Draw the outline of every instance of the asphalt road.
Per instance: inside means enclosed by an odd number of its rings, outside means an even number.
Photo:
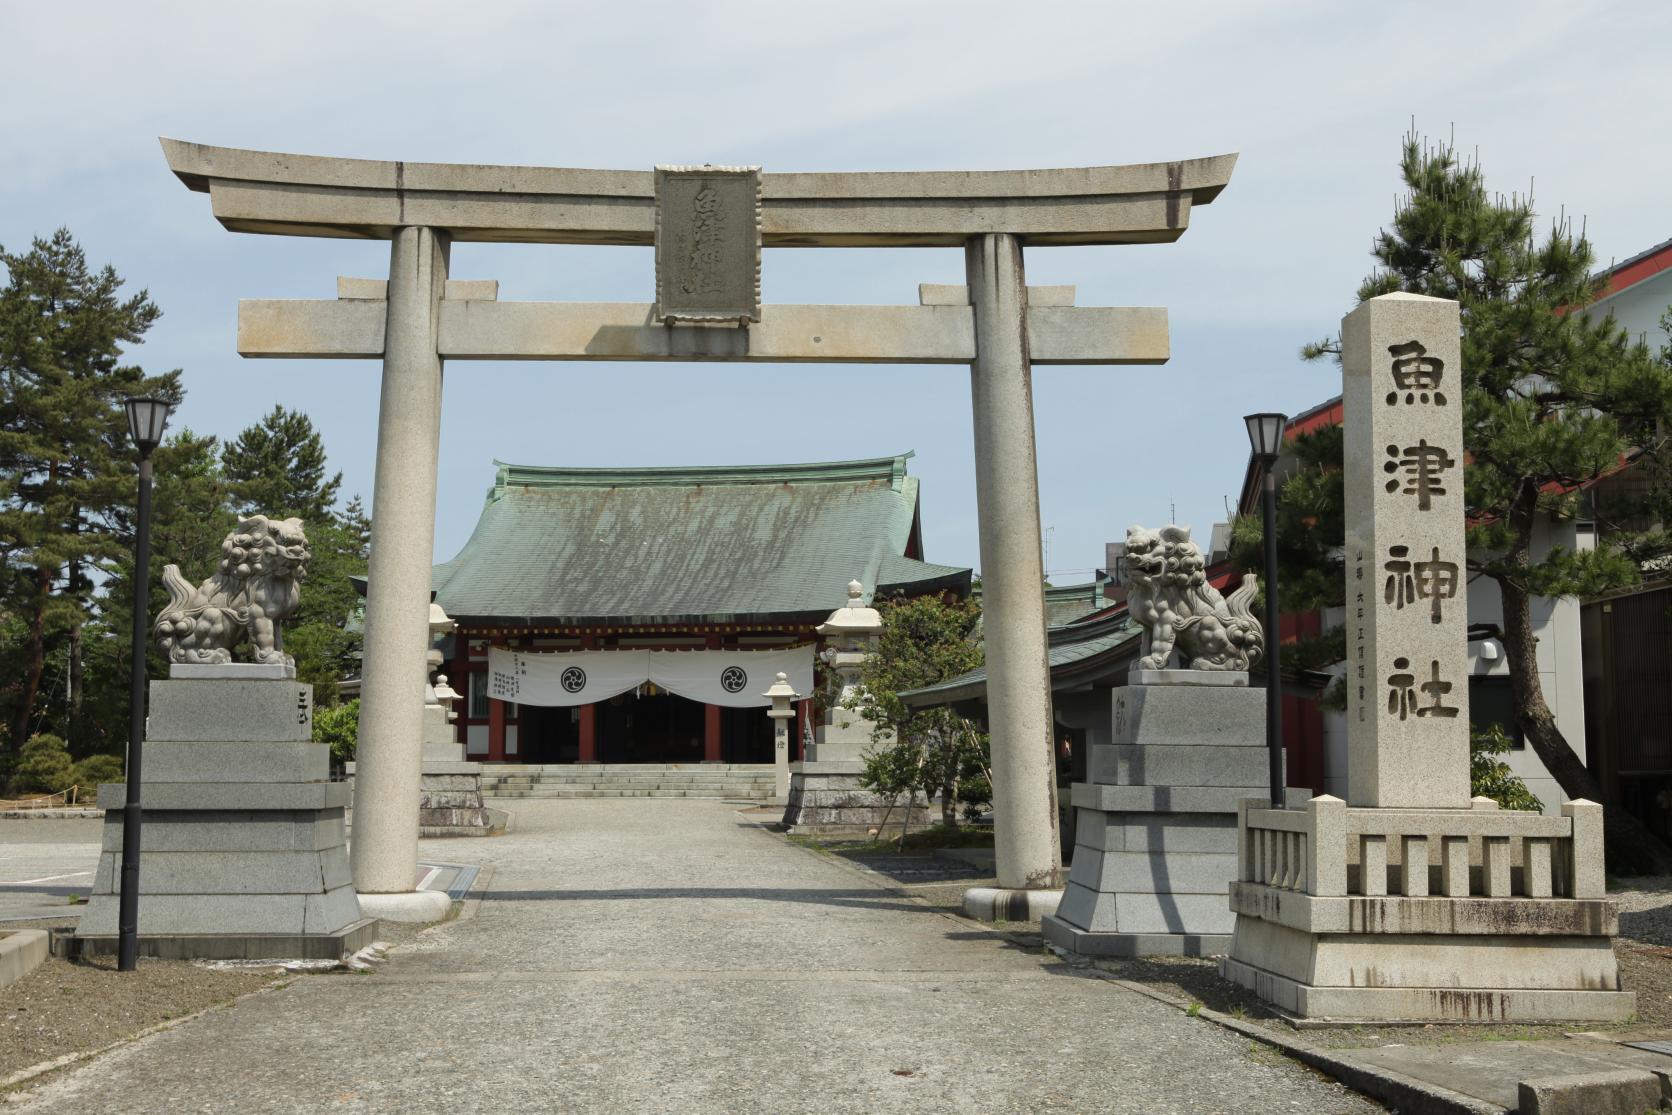
[[[76,917],[81,907],[71,901],[86,896],[92,885],[100,847],[102,818],[66,820],[0,820],[0,925],[25,926],[32,920]]]
[[[464,917],[409,940],[372,976],[312,976],[127,1046],[20,1096],[13,1109],[34,1112],[451,1112],[455,1111],[850,1112],[1304,1112],[1309,1115],[1380,1110],[1337,1085],[1222,1029],[1014,946],[995,933],[898,896],[849,866],[792,845],[744,821],[725,803],[695,800],[608,799],[517,803],[514,832],[502,838],[424,842],[426,859],[484,864],[480,904]]]

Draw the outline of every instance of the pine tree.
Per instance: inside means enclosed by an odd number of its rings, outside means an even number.
[[[8,734],[0,743],[0,754],[16,750],[48,714],[38,705],[49,656],[62,652],[65,710],[55,720],[76,733],[84,699],[83,632],[95,586],[94,569],[119,556],[118,523],[133,499],[134,472],[122,401],[133,394],[154,393],[179,401],[178,372],[147,380],[140,368],[122,362],[122,346],[138,343],[161,313],[143,290],[124,299],[117,293],[124,282],[111,267],[89,270],[84,252],[66,229],[62,229],[20,254],[0,251],[8,281],[0,291],[0,556],[4,557],[4,582],[0,584],[0,608],[11,620],[5,666],[10,682],[3,697]]]
[[[147,596],[149,619],[153,622],[169,602],[161,571],[166,564],[177,564],[188,581],[196,583],[210,576],[220,563],[222,542],[237,520],[230,508],[230,491],[219,466],[219,439],[184,428],[170,435],[153,455],[155,481],[152,520],[152,558]],[[126,737],[133,589],[132,522],[124,524],[120,557],[108,566],[108,576],[99,594],[97,620],[89,632],[103,637],[89,639],[90,674],[102,680],[90,690],[86,737],[71,748],[78,755],[119,751]],[[155,638],[147,638],[148,677],[165,676],[168,665]]]
[[[298,680],[314,685],[316,705],[325,708],[337,702],[337,683],[354,668],[360,639],[349,620],[357,614],[361,602],[349,578],[365,574],[370,526],[357,495],[340,515],[334,509],[341,483],[341,472],[328,474],[324,444],[307,414],[277,406],[258,423],[243,430],[222,452],[222,469],[238,513],[302,518],[312,554],[297,613],[285,624],[285,649],[296,661]]]
[[[1583,487],[1617,469],[1634,454],[1659,453],[1664,426],[1672,416],[1672,371],[1642,343],[1631,341],[1610,316],[1596,321],[1579,312],[1600,294],[1590,242],[1563,217],[1539,240],[1530,197],[1489,195],[1479,164],[1460,161],[1451,145],[1426,146],[1413,135],[1406,138],[1400,170],[1409,193],[1373,244],[1379,265],[1358,290],[1359,301],[1398,291],[1454,299],[1461,303],[1465,448],[1468,454],[1465,488],[1471,571],[1497,584],[1504,620],[1501,630],[1520,730],[1569,798],[1604,799],[1600,787],[1558,729],[1540,684],[1530,607],[1533,597],[1587,596],[1628,587],[1640,577],[1626,538],[1617,537],[1591,551],[1553,550],[1535,557],[1535,529],[1544,518],[1572,516]],[[1606,815],[1610,866],[1618,871],[1672,872],[1672,852],[1629,813],[1611,804]],[[1325,341],[1302,350],[1308,358],[1340,353],[1338,341]]]
[[[307,415],[278,405],[257,424],[246,428],[223,450],[222,465],[240,514],[263,514],[271,518],[299,517],[310,525],[330,518],[341,482],[341,472],[326,478],[326,454],[322,440]]]

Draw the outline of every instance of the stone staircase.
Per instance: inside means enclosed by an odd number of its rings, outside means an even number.
[[[533,765],[494,763],[482,765],[481,784],[484,797],[509,798],[681,797],[770,801],[774,792],[774,768],[769,764],[688,763],[684,764],[587,764]]]

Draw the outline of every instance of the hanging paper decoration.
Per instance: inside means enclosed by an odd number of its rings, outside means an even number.
[[[727,707],[769,707],[771,702],[762,695],[781,671],[798,694],[811,695],[813,684],[813,649],[810,644],[786,649],[665,651],[640,649],[560,652],[529,652],[489,648],[489,696],[500,700],[527,705],[567,707],[595,703],[634,690],[646,681],[689,700]]]

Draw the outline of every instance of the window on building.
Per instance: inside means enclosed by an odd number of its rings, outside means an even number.
[[[1516,724],[1510,678],[1501,676],[1472,676],[1470,680],[1470,721],[1473,728],[1482,729],[1495,725],[1501,727],[1515,750],[1523,749],[1526,741]]]
[[[489,718],[488,674],[484,671],[469,674],[469,698],[468,719],[481,720]],[[518,706],[514,703],[505,702],[505,717],[508,723],[517,720]]]

